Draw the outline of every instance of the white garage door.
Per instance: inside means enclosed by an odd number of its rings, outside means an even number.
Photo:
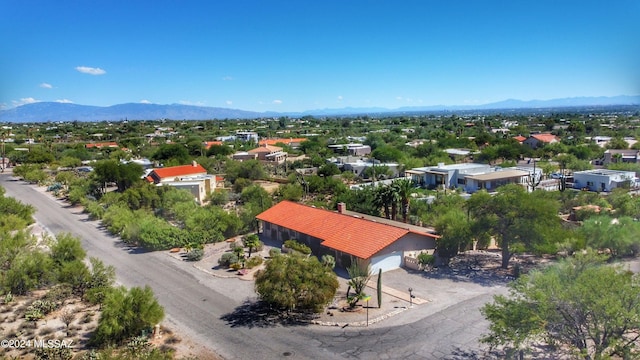
[[[382,273],[383,272],[399,268],[401,266],[402,258],[402,251],[398,251],[392,253],[378,256],[371,259],[371,269],[373,274],[376,275],[379,270],[377,269],[382,269]]]

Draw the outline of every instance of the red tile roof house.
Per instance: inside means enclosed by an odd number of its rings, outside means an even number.
[[[118,148],[118,144],[115,142],[105,142],[103,143],[89,143],[85,144],[85,148],[89,149],[90,148]]]
[[[546,133],[544,134],[535,134],[528,137],[523,143],[533,149],[535,149],[545,145],[553,143],[560,142],[560,138],[552,134]]]
[[[366,218],[347,214],[344,204],[340,204],[341,213],[303,205],[288,201],[283,201],[256,216],[262,223],[262,233],[264,237],[281,243],[289,239],[294,239],[309,246],[317,257],[327,254],[335,257],[337,266],[347,268],[354,259],[365,265],[370,265],[374,274],[381,268],[383,272],[398,268],[404,264],[404,259],[408,252],[418,252],[423,251],[432,253],[436,246],[438,236],[427,232],[427,228],[418,232],[417,227],[397,222],[397,226],[370,220]]]
[[[288,153],[281,151],[283,150],[281,147],[269,145],[265,142],[264,144],[247,152],[252,155],[256,154],[258,160],[268,162],[274,162],[279,164],[285,161]]]
[[[172,186],[190,191],[199,203],[203,204],[207,194],[214,191],[217,186],[217,176],[207,174],[206,169],[194,161],[191,165],[186,165],[153,169],[146,178],[148,182],[153,183],[159,186],[166,185]]]

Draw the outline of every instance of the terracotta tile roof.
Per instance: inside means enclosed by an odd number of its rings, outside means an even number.
[[[307,140],[306,138],[277,138],[275,139],[264,139],[259,141],[259,145],[266,145],[264,144],[271,145],[275,145],[278,143],[280,143],[288,145],[292,143],[300,143]]]
[[[85,145],[85,148],[102,148],[104,147],[117,148],[118,146],[116,142],[106,142],[104,143],[89,143]]]
[[[147,181],[151,183],[155,181],[154,180],[152,176],[147,176],[145,177],[146,181]]]
[[[527,139],[523,136],[519,135],[513,138],[519,142],[522,142],[526,140]]]
[[[211,148],[211,146],[217,145],[218,146],[223,145],[223,142],[221,141],[205,141],[203,144],[207,150]]]
[[[290,201],[282,201],[264,212],[255,216],[260,220],[275,224],[322,240],[322,245],[363,259],[369,259],[381,250],[412,231],[398,227],[384,224],[348,215],[298,204]],[[435,235],[421,233],[421,235],[436,238]]]
[[[186,165],[154,169],[153,171],[160,179],[166,178],[170,178],[179,176],[183,176],[201,174],[206,174],[208,171],[199,164],[194,165]]]
[[[559,140],[555,135],[551,134],[535,134],[530,136],[540,141],[546,143],[550,143],[555,141],[559,141]]]
[[[268,145],[262,145],[247,152],[251,154],[265,152],[270,153],[275,152],[282,151],[282,148],[280,147]]]

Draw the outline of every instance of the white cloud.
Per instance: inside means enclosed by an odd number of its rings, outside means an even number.
[[[22,98],[19,100],[12,100],[12,105],[15,107],[27,104],[36,103],[41,101],[30,97],[27,98]]]
[[[229,81],[233,80],[233,77],[229,76],[226,76],[222,77],[222,80],[225,81]]]
[[[60,100],[55,100],[55,102],[60,103],[73,103],[73,101],[66,99],[58,99]]]
[[[78,71],[82,73],[93,75],[102,75],[106,73],[106,71],[100,68],[96,68],[83,66],[79,66],[75,68]]]
[[[341,95],[337,97],[338,102],[339,101],[342,101],[343,99],[343,95],[342,97]]]
[[[54,87],[51,84],[43,82],[43,83],[40,84],[39,87],[47,89],[51,89]]]
[[[401,101],[402,100],[404,99],[400,96],[397,96],[396,99],[397,100]]]
[[[230,100],[228,100],[224,103],[226,103],[226,105],[231,105],[234,103]]]
[[[151,101],[144,99],[139,101],[141,102],[139,103],[146,104],[151,104]]]
[[[275,101],[274,99],[272,103],[275,104],[282,104],[282,100],[280,100],[276,99]]]

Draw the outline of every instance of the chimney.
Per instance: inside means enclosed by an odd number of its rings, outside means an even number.
[[[343,202],[341,202],[337,204],[337,207],[338,213],[343,214],[345,213],[347,209],[346,208],[346,204]]]
[[[195,167],[197,167],[198,164],[197,163],[194,159],[192,162],[192,166]]]
[[[440,168],[444,167],[445,164],[442,162],[440,162],[436,165],[438,165],[438,168]]]

